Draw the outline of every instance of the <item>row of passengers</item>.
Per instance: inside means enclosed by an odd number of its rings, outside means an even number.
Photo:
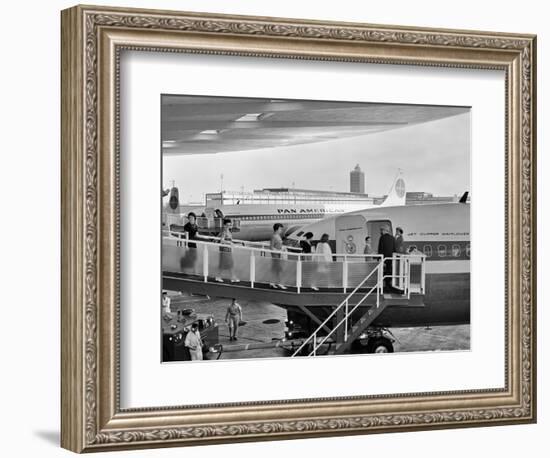
[[[236,283],[240,282],[234,272],[234,262],[230,245],[233,239],[231,230],[232,226],[231,220],[223,219],[223,227],[219,242],[222,246],[219,249],[219,275],[215,277],[215,281],[224,283],[222,276],[229,276],[232,283]],[[276,223],[273,227],[273,233],[270,240],[270,246],[272,261],[271,267],[273,277],[269,287],[286,290],[287,288],[281,280],[283,268],[282,257],[283,248],[282,234],[284,226],[280,223]],[[317,245],[316,253],[321,255],[319,261],[324,262],[328,262],[332,261],[332,251],[328,242],[329,238],[328,234],[323,234],[321,240]],[[187,234],[189,240],[195,240],[198,230],[198,228],[195,222],[195,215],[191,212],[188,216],[188,223],[184,226],[184,230]],[[196,250],[190,250],[185,258],[185,267],[194,267],[196,259]],[[312,253],[312,248],[309,243],[303,250],[304,253]],[[188,248],[196,248],[196,244],[189,241]]]
[[[282,250],[282,233],[283,225],[277,222],[273,227],[273,233],[270,243],[270,249],[280,251]],[[184,226],[184,230],[188,235],[189,240],[195,239],[198,232],[198,226],[196,223],[196,216],[194,212],[188,213],[188,221]],[[403,241],[403,229],[397,226],[395,236],[393,240],[392,252],[400,253],[404,253]],[[332,256],[332,252],[329,243],[329,238],[328,234],[323,234],[318,245],[317,251],[325,256],[329,261],[328,257]],[[231,220],[224,218],[222,234],[220,242],[231,243],[232,239],[231,226]],[[308,231],[304,236],[304,240],[299,242],[303,252],[307,254],[312,252],[312,247],[311,240],[314,234]],[[371,238],[368,234],[365,239],[365,243],[364,254],[372,254],[373,252],[371,245]],[[386,226],[380,229],[382,234],[389,233],[389,227]],[[378,252],[386,251],[381,245],[382,237],[379,242]],[[196,244],[191,242],[188,246],[191,248],[196,248]]]
[[[270,247],[272,259],[272,268],[275,278],[276,283],[272,282],[270,283],[270,287],[274,288],[287,289],[281,282],[282,265],[281,260],[281,255],[278,251],[283,251],[283,247],[282,234],[283,226],[280,222],[273,225],[273,234],[270,240]],[[315,251],[318,256],[314,258],[321,263],[331,262],[333,253],[329,243],[329,234],[323,234],[320,241],[315,248],[312,246],[311,241],[313,234],[309,232],[305,234],[305,239],[300,242],[300,244],[302,251],[305,255],[311,254]],[[318,290],[314,285],[311,289]]]
[[[393,253],[405,253],[404,245],[403,230],[401,227],[397,227],[396,230],[395,237],[391,235],[389,227],[385,226],[380,229],[381,235],[380,240],[379,238],[378,254],[384,254],[384,256],[389,257],[393,256]],[[368,234],[365,238],[365,243],[364,254],[373,254],[373,250],[371,244],[371,238]],[[389,237],[383,237],[386,233]]]
[[[224,272],[228,272],[232,283],[240,282],[234,272],[234,262],[230,246],[233,238],[231,230],[232,224],[230,219],[224,219],[222,232],[219,243],[223,245],[219,250],[219,274],[214,280],[224,283],[222,277]],[[272,259],[272,272],[274,281],[270,282],[270,287],[286,290],[288,288],[280,281],[283,269],[282,259],[283,245],[282,235],[284,225],[276,222],[273,227],[273,233],[270,240],[270,247]],[[302,251],[306,255],[316,252],[316,260],[322,263],[331,262],[333,254],[329,242],[329,234],[323,234],[316,247],[310,243],[314,233],[308,232],[304,235],[304,240],[299,241]],[[396,238],[391,235],[389,227],[381,227],[381,236],[379,240],[378,253],[388,257],[392,257],[394,252],[403,252],[403,231],[399,226],[396,230]],[[195,214],[191,211],[188,216],[188,223],[184,226],[184,230],[188,235],[189,240],[194,240],[198,232]],[[190,250],[186,257],[187,263],[194,267],[196,260],[196,250]],[[364,254],[372,254],[372,249],[370,245],[370,236],[366,236]],[[188,248],[197,248],[195,243],[189,242]]]
[[[395,290],[391,286],[393,272],[391,259],[395,253],[405,253],[404,244],[403,229],[397,226],[395,238],[391,233],[389,226],[384,226],[380,228],[380,235],[378,247],[378,254],[383,255],[385,259],[384,264],[385,287],[389,290]],[[329,239],[328,234],[323,234],[320,241],[317,245],[317,252],[321,252],[326,263],[332,261],[332,253],[328,243]],[[314,248],[311,242],[314,233],[308,232],[304,235],[304,240],[299,241],[303,253],[312,253]],[[374,254],[370,242],[370,236],[365,236],[365,242],[364,255]],[[313,289],[318,290],[314,286]]]
[[[380,237],[378,251],[379,254],[387,253],[404,253],[403,242],[403,229],[397,226],[395,237],[392,237],[394,242],[384,242],[383,237]],[[280,222],[273,225],[273,234],[270,241],[270,250],[283,251],[282,230],[284,226]],[[323,234],[316,248],[316,253],[321,254],[326,261],[330,261],[332,256],[332,251],[329,244],[329,238],[328,234]],[[184,226],[184,230],[188,235],[189,240],[195,239],[198,232],[198,227],[196,223],[196,214],[191,211],[188,215],[188,221]],[[232,240],[231,225],[231,220],[223,219],[223,228],[220,243],[231,244]],[[312,247],[311,240],[314,234],[308,231],[304,236],[304,240],[299,241],[303,253],[307,254],[312,253]],[[364,254],[372,254],[373,252],[370,242],[371,237],[367,235],[365,239],[365,243]],[[380,229],[382,234],[390,232],[387,226]],[[196,243],[189,242],[188,248],[196,248]],[[224,267],[231,267],[231,263],[226,260]],[[229,252],[229,250],[224,250],[224,252]],[[390,254],[385,255],[390,256]]]
[[[391,236],[387,227],[383,227],[381,230],[381,235],[388,234],[392,238],[389,240],[385,237],[380,237],[379,242],[378,253],[390,257],[395,253],[404,253],[404,244],[403,231],[401,227],[396,228],[396,233],[395,237]],[[308,254],[314,252],[322,254],[324,259],[328,261],[332,260],[332,251],[329,244],[329,238],[328,234],[323,234],[319,243],[314,247],[311,242],[314,235],[311,231],[304,234],[304,239],[300,241],[300,247],[303,253]],[[365,245],[363,254],[368,255],[374,253],[371,244],[371,237],[367,235],[365,238]]]

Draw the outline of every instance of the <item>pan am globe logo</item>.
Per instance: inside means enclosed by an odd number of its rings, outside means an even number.
[[[343,242],[345,243],[345,250],[347,254],[353,254],[355,253],[357,248],[355,242],[354,244],[354,239],[352,235],[350,235],[347,237],[347,241]]]
[[[405,195],[405,184],[403,179],[401,178],[399,178],[396,182],[395,187],[396,193],[400,199],[401,198]]]

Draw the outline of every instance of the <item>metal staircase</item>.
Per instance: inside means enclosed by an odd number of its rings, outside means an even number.
[[[390,295],[384,294],[384,283],[386,279],[391,278],[392,287],[398,286],[403,293],[400,297],[410,299],[411,290],[410,273],[411,256],[396,255],[391,260],[393,267],[393,275],[384,275],[384,259],[380,260],[376,266],[349,295],[345,298],[319,326],[297,349],[292,356],[316,356],[323,345],[328,345],[329,349],[325,354],[341,354],[346,352],[357,338],[379,317],[394,298]],[[357,316],[356,310],[361,306],[365,307],[368,298],[375,299],[374,304],[369,306],[362,316],[353,321]],[[371,278],[376,278],[376,284],[365,291],[364,287]],[[323,334],[333,321],[338,321],[327,334]],[[349,306],[357,296],[362,296],[355,305]]]
[[[350,329],[346,339],[342,342],[337,342],[335,348],[330,350],[329,354],[342,354],[346,352],[352,344],[363,332],[363,331],[375,321],[387,307],[387,301],[382,300],[379,306],[370,308]]]

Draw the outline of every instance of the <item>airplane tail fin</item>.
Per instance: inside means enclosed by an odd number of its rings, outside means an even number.
[[[380,206],[401,206],[406,204],[406,188],[402,170],[399,170],[388,194],[386,198]]]
[[[176,210],[179,206],[179,190],[177,187],[173,186],[170,191],[170,195],[168,205],[172,210]]]

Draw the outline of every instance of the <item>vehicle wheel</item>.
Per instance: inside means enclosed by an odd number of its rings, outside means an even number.
[[[367,347],[367,353],[393,353],[394,351],[393,344],[389,339],[382,337],[376,338],[369,340]]]

